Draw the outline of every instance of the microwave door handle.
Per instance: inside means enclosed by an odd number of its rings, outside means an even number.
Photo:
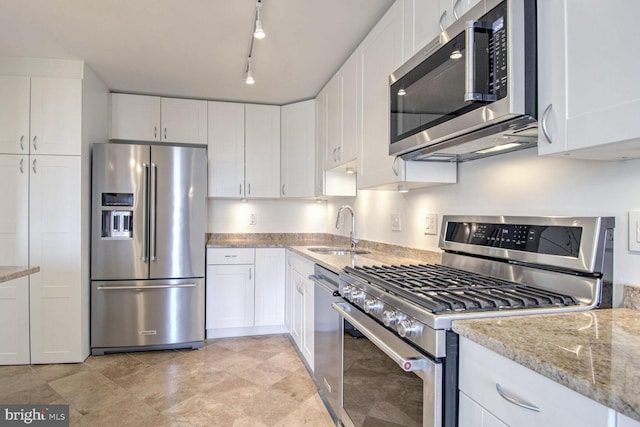
[[[475,42],[475,35],[476,29],[491,29],[491,25],[485,22],[475,20],[471,20],[466,22],[465,31],[466,54],[465,57],[465,89],[464,100],[465,102],[488,101],[495,101],[495,96],[486,93],[476,92],[475,83],[476,78],[475,71],[476,67]]]

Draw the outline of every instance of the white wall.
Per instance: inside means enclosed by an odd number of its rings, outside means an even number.
[[[334,230],[335,214],[341,203],[352,203],[356,213],[357,237],[365,239],[431,250],[438,250],[437,236],[428,236],[423,233],[425,213],[438,213],[438,229],[444,214],[557,215],[562,216],[616,216],[614,259],[614,282],[618,285],[628,283],[640,284],[640,253],[628,252],[628,210],[640,210],[640,160],[617,162],[586,161],[557,158],[538,157],[535,148],[499,156],[460,164],[458,171],[458,183],[416,190],[404,194],[385,191],[359,191],[357,198],[333,200],[327,205],[327,229],[337,234],[348,235],[350,225],[341,230]],[[401,214],[402,231],[391,232],[390,215],[393,211]],[[614,293],[614,303],[620,304],[622,293],[618,286]]]
[[[243,202],[228,200],[209,199],[209,232],[228,233],[298,232],[315,233],[332,233],[348,236],[350,229],[350,218],[345,212],[345,227],[335,230],[336,212],[342,204],[351,204],[356,212],[356,235],[362,239],[438,251],[438,236],[423,234],[425,213],[438,213],[438,230],[443,214],[555,215],[564,216],[616,216],[614,260],[614,280],[617,285],[628,283],[640,284],[640,253],[628,252],[628,210],[640,210],[640,159],[621,162],[601,162],[539,157],[535,149],[522,151],[460,164],[457,184],[431,187],[402,194],[390,191],[359,191],[356,198],[337,198],[321,204],[311,201],[265,200]],[[401,214],[402,231],[391,231],[390,215],[396,212]],[[620,305],[622,293],[618,285],[614,292],[614,304]],[[257,226],[248,225],[251,212],[257,213]]]
[[[208,208],[208,223],[207,232],[212,233],[326,233],[326,202],[318,203],[313,200],[249,200],[245,202],[237,200],[209,199]],[[256,225],[249,225],[250,214],[256,214]]]

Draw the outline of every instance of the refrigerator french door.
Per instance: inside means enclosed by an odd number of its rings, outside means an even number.
[[[110,143],[94,145],[92,171],[91,336],[92,354],[123,351],[170,348],[202,348],[204,337],[204,298],[206,191],[206,152],[205,148]]]

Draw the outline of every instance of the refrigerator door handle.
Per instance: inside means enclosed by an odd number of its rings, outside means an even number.
[[[160,289],[183,288],[193,288],[197,286],[194,282],[189,284],[165,285],[158,285],[136,286],[135,285],[129,286],[98,286],[96,290],[137,290]]]
[[[157,212],[157,193],[158,171],[157,164],[153,163],[151,165],[151,186],[150,209],[150,246],[151,252],[150,261],[156,261],[157,257],[157,232],[156,228]]]
[[[149,166],[146,162],[142,164],[143,168],[143,196],[142,201],[143,211],[142,218],[143,216],[142,237],[142,256],[141,258],[144,263],[148,263],[149,258],[148,235],[148,215],[148,206],[149,170]]]

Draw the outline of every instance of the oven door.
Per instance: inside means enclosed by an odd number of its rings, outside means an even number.
[[[348,322],[366,337],[354,338],[345,334],[343,342],[343,412],[341,420],[345,426],[360,427],[371,425],[417,426],[440,426],[442,422],[442,364],[436,362],[406,343],[372,319],[347,303],[333,303],[332,307]]]

